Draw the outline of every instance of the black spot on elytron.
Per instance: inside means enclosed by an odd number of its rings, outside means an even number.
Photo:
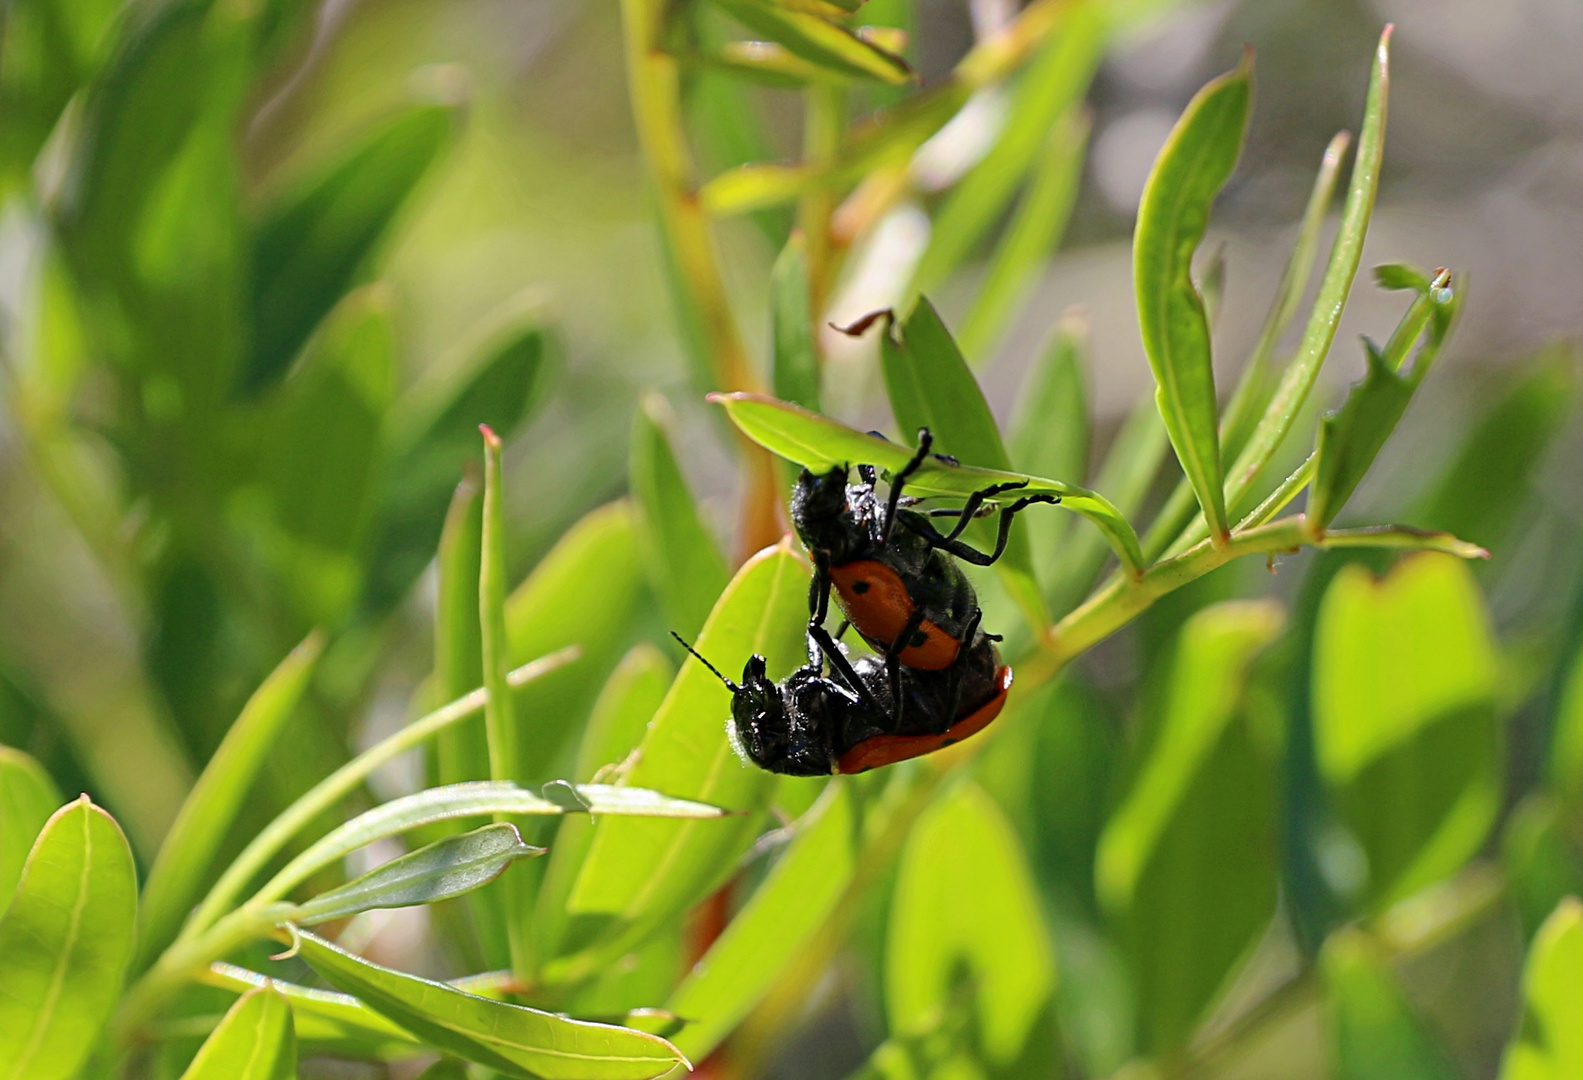
[[[916,631],[910,640],[913,647],[921,647],[928,643],[929,638],[926,632],[920,631]]]
[[[865,580],[857,580],[852,587],[854,592],[860,595],[864,594],[870,590],[870,583]]]

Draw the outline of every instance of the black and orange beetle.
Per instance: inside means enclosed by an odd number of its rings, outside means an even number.
[[[878,502],[873,467],[859,466],[862,484],[848,485],[849,469],[839,465],[820,475],[803,469],[792,492],[790,517],[816,568],[810,592],[810,632],[828,653],[835,647],[823,628],[832,587],[848,623],[877,651],[899,666],[935,671],[951,668],[980,615],[975,590],[953,557],[982,566],[992,565],[1005,551],[1013,516],[1031,503],[1059,503],[1059,497],[1042,493],[1023,497],[1001,508],[997,542],[993,552],[981,552],[958,539],[965,528],[988,507],[993,513],[992,497],[1023,487],[1024,483],[995,484],[970,495],[960,509],[913,510],[902,494],[908,478],[929,457],[932,439],[929,429],[920,429],[918,449],[907,465],[893,476],[885,503]],[[951,532],[940,534],[930,517],[957,517]]]
[[[819,648],[811,644],[809,662],[779,684],[768,678],[764,657],[754,654],[746,663],[740,685],[727,678],[680,637],[676,638],[732,691],[732,717],[726,728],[731,745],[744,760],[774,773],[802,776],[859,773],[934,752],[983,730],[1002,711],[1014,674],[1002,664],[991,637],[975,630],[971,643],[954,666],[940,670],[907,669],[901,673],[899,700],[892,698],[891,682],[880,658],[867,655],[849,663],[840,653],[830,654],[840,678],[825,677]]]

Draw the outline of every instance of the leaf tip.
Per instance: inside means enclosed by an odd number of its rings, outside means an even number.
[[[499,437],[489,424],[480,424],[479,429],[483,438],[487,452],[498,452],[501,447],[501,441]]]

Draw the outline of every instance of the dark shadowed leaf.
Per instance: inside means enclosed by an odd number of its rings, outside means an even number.
[[[1087,324],[1080,312],[1072,311],[1063,316],[1040,354],[1030,366],[1019,396],[1019,409],[1009,450],[1015,467],[1032,475],[1056,477],[1079,483],[1087,477],[1090,435],[1087,383]],[[1058,573],[1063,544],[1070,523],[1066,515],[1042,513],[1023,517],[1032,552],[1033,563],[1046,589]]]
[[[442,103],[407,106],[346,147],[338,155],[276,196],[261,214],[253,241],[251,309],[255,337],[239,382],[245,391],[255,392],[279,379],[315,327],[353,283],[420,179],[450,145],[459,123],[459,109]]]
[[[772,387],[776,396],[816,412],[820,410],[821,369],[809,289],[806,244],[801,234],[794,234],[776,259],[771,276]]]
[[[1333,1075],[1340,1080],[1454,1080],[1459,1075],[1413,1013],[1377,945],[1359,930],[1343,929],[1327,941],[1320,960],[1330,1020],[1330,1032],[1334,1066]]]

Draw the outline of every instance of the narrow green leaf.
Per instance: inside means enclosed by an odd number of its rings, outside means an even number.
[[[433,678],[435,697],[451,701],[482,684],[482,651],[478,588],[481,574],[482,528],[482,482],[478,471],[472,471],[458,484],[448,509],[436,559],[437,595],[434,628],[435,660]],[[488,777],[488,740],[479,721],[471,721],[456,725],[437,736],[435,743],[436,778],[442,785]]]
[[[1159,407],[1173,446],[1215,537],[1224,537],[1229,530],[1222,484],[1216,397],[1209,328],[1203,301],[1192,279],[1192,259],[1206,229],[1213,201],[1232,173],[1241,152],[1251,100],[1251,52],[1239,68],[1210,82],[1193,98],[1155,162],[1142,196],[1134,238],[1134,280],[1143,342],[1156,380]]]
[[[351,852],[381,838],[400,834],[440,821],[479,816],[558,816],[567,812],[563,806],[505,782],[474,781],[430,789],[384,803],[339,826],[299,854],[261,889],[257,897],[264,902],[278,899],[318,871],[335,864]],[[581,804],[589,814],[676,818],[715,818],[725,813],[718,807],[699,802],[668,797],[646,789],[597,785],[576,785]]]
[[[1338,574],[1325,594],[1316,625],[1312,685],[1317,763],[1343,821],[1355,834],[1367,859],[1368,879],[1363,900],[1379,908],[1451,874],[1480,848],[1498,810],[1503,772],[1501,742],[1494,712],[1496,665],[1494,649],[1480,593],[1464,563],[1442,555],[1422,554],[1402,562],[1388,577],[1376,581],[1362,566],[1349,566]]]
[[[1583,1008],[1583,904],[1574,896],[1563,899],[1538,933],[1530,950],[1524,973],[1525,1010],[1521,1030],[1504,1055],[1500,1080],[1562,1080],[1583,1074],[1583,1029],[1576,1021]]]
[[[256,392],[280,379],[314,328],[358,276],[424,174],[451,144],[459,124],[460,109],[448,104],[416,104],[405,107],[275,197],[263,211],[254,236],[251,297],[253,344],[239,380],[244,391]]]
[[[351,995],[305,987],[275,979],[229,964],[216,962],[200,976],[202,982],[211,986],[243,993],[255,988],[268,987],[283,997],[291,1007],[293,1024],[299,1043],[308,1048],[351,1055],[384,1058],[412,1055],[422,1050],[422,1045],[416,1038]]]
[[[62,800],[56,785],[45,770],[29,755],[9,747],[0,746],[0,916],[10,903],[29,853],[39,833]]]
[[[576,644],[581,650],[580,659],[517,693],[515,713],[520,719],[520,768],[524,776],[538,783],[553,777],[571,738],[580,730],[605,676],[632,640],[636,615],[646,601],[645,579],[633,508],[623,500],[592,510],[568,531],[506,600],[505,621],[513,661]]]
[[[1002,238],[990,260],[988,272],[961,327],[958,339],[964,354],[974,363],[986,362],[1003,336],[1014,326],[1046,260],[1058,249],[1079,190],[1092,119],[1086,110],[1070,108],[1050,128],[1040,158],[1034,163],[1031,177]]]
[[[291,1010],[284,996],[267,987],[250,990],[237,1000],[220,1024],[204,1043],[188,1068],[182,1075],[182,1080],[295,1080],[297,1073],[296,1041]]]
[[[1109,29],[1107,15],[1095,4],[1071,6],[1058,32],[1052,33],[1015,83],[1005,123],[992,149],[958,182],[936,214],[928,247],[914,275],[913,289],[921,294],[936,291],[1000,217],[1055,132],[1060,132],[1059,118],[1081,99],[1093,78]],[[1068,146],[1066,155],[1081,160],[1080,148],[1075,155]],[[1076,173],[1070,163],[1065,170]]]
[[[508,663],[506,622],[504,612],[506,592],[506,566],[503,498],[501,472],[501,442],[487,426],[484,430],[484,485],[479,588],[478,586],[481,653],[485,688],[488,693],[484,714],[489,753],[491,779],[510,782],[520,778],[520,757],[517,746],[517,727],[513,711],[514,698],[506,682]]]
[[[1256,343],[1221,418],[1220,433],[1222,461],[1228,463],[1239,455],[1269,404],[1277,386],[1272,364],[1275,348],[1287,330],[1306,289],[1320,235],[1332,201],[1342,159],[1351,140],[1348,132],[1340,132],[1331,140],[1322,159],[1294,245]],[[1164,553],[1183,550],[1201,536],[1198,531],[1185,538],[1182,531],[1192,522],[1195,504],[1190,483],[1184,477],[1152,524],[1143,542],[1144,555],[1152,561]],[[1238,507],[1232,502],[1227,509],[1234,514]]]
[[[1234,968],[1267,926],[1276,905],[1275,793],[1271,781],[1272,764],[1241,712],[1246,671],[1255,654],[1275,638],[1283,622],[1280,609],[1270,602],[1227,602],[1200,611],[1182,627],[1156,736],[1134,784],[1103,831],[1096,859],[1096,888],[1103,906],[1119,921],[1137,1001],[1142,1040],[1152,1053],[1168,1055],[1182,1048]]]
[[[795,55],[837,75],[856,78],[870,78],[893,84],[903,84],[913,79],[913,73],[903,59],[865,40],[843,26],[807,12],[791,10],[765,0],[715,0],[719,7],[756,34],[780,44]]]
[[[1383,352],[1365,338],[1367,365],[1365,380],[1353,388],[1340,408],[1321,419],[1314,478],[1307,510],[1308,521],[1319,531],[1332,521],[1373,463],[1435,359],[1452,322],[1460,298],[1451,294],[1449,272],[1442,271],[1432,288],[1427,287],[1411,306]],[[1415,346],[1417,351],[1410,369],[1403,369]]]
[[[717,543],[700,516],[670,442],[670,430],[674,426],[668,403],[656,393],[646,394],[634,416],[630,445],[629,479],[636,511],[637,533],[651,588],[660,599],[667,619],[675,631],[689,638],[695,636],[730,576]]]
[[[676,989],[665,1008],[689,1022],[673,1040],[684,1053],[700,1060],[714,1050],[777,983],[785,969],[800,957],[825,924],[852,879],[856,866],[859,842],[856,814],[849,786],[838,780],[827,785],[819,801],[797,822],[796,831],[783,856],[746,904]]]
[[[1461,559],[1488,559],[1490,552],[1447,533],[1404,526],[1385,525],[1328,531],[1316,546],[1327,548],[1362,547],[1419,551],[1433,551],[1453,555]]]
[[[135,967],[141,970],[168,944],[196,900],[218,851],[286,721],[291,717],[313,674],[323,646],[323,636],[316,632],[298,645],[254,692],[201,774],[161,846],[143,889]]]
[[[475,996],[447,985],[414,977],[366,962],[307,932],[297,935],[302,958],[330,983],[358,998],[429,1045],[512,1076],[553,1080],[654,1080],[687,1061],[674,1047],[660,1038],[628,1028],[586,1022]]]
[[[347,917],[366,910],[428,904],[468,893],[496,879],[516,860],[544,854],[546,849],[524,843],[514,824],[498,823],[439,840],[388,862],[354,880],[293,907],[290,918],[298,924],[308,926]]]
[[[16,894],[0,922],[0,956],[4,957],[4,993],[0,993],[0,1076],[7,1080],[71,1080],[95,1047],[100,1030],[117,1001],[134,944],[137,900],[136,876],[130,847],[114,819],[83,796],[56,811],[42,830],[27,860]]]
[[[1266,410],[1226,476],[1225,502],[1235,507],[1248,494],[1292,426],[1314,382],[1333,339],[1361,257],[1363,243],[1376,196],[1384,147],[1389,79],[1389,47],[1392,28],[1387,26],[1377,45],[1359,141],[1340,226],[1303,337]]]
[[[580,951],[547,964],[543,976],[551,982],[577,980],[596,970],[605,957],[618,955],[708,893],[729,871],[755,835],[757,818],[774,789],[775,776],[737,759],[726,737],[725,724],[730,714],[730,693],[704,666],[691,659],[682,668],[645,734],[638,757],[622,782],[636,787],[660,782],[671,793],[743,812],[741,817],[718,822],[597,821],[593,844],[568,900],[567,946]],[[786,543],[758,554],[741,568],[714,608],[695,647],[723,670],[734,670],[754,653],[766,656],[771,677],[783,676],[804,658],[807,568]]]
[[[882,366],[893,414],[905,442],[911,445],[921,427],[931,429],[936,451],[995,470],[1009,471],[1010,462],[997,425],[982,390],[937,312],[926,298],[922,296],[904,324],[887,326],[881,337]],[[1028,540],[1020,525],[1014,524],[1004,555],[996,567],[1033,628],[1041,629],[1050,621],[1034,573]],[[965,536],[982,547],[990,547],[994,529],[988,521],[971,526]]]
[[[1579,649],[1574,656],[1564,659],[1566,674],[1560,686],[1560,694],[1553,723],[1552,741],[1547,770],[1549,783],[1568,812],[1575,819],[1583,820],[1583,649]]]
[[[1082,479],[1088,475],[1090,431],[1086,360],[1088,328],[1082,313],[1073,309],[1061,318],[1039,355],[1030,366],[1018,397],[1019,406],[1010,448],[1011,459],[1017,468],[1031,474]],[[1063,546],[1069,520],[1065,515],[1041,514],[1024,516],[1035,569],[1048,594],[1048,586],[1062,570]]]
[[[1327,940],[1320,961],[1329,1013],[1334,1065],[1333,1074],[1339,1080],[1455,1080],[1459,1075],[1413,1014],[1376,944],[1359,930],[1343,929]]]
[[[778,455],[818,472],[839,464],[870,463],[895,472],[906,465],[912,454],[906,447],[864,433],[833,420],[762,395],[737,393],[711,395],[711,400],[723,405],[737,427],[753,440]],[[1026,481],[1026,493],[1047,492],[1062,495],[1061,506],[1094,522],[1129,571],[1142,572],[1142,557],[1135,534],[1124,516],[1102,495],[1063,481],[967,465],[955,466],[930,458],[909,481],[909,489],[921,495],[964,496],[993,483]]]
[[[885,965],[886,1004],[891,1031],[903,1035],[920,1034],[950,1003],[960,970],[966,968],[976,1012],[978,1034],[987,1064],[1004,1067],[1018,1061],[1054,991],[1056,980],[1054,947],[1045,928],[1039,895],[1015,832],[995,802],[978,786],[964,782],[936,801],[915,823],[901,857],[886,944]]]
[[[792,235],[774,263],[771,274],[772,387],[776,396],[816,412],[820,410],[821,364],[815,332],[816,313],[811,308],[805,239],[798,233]]]

